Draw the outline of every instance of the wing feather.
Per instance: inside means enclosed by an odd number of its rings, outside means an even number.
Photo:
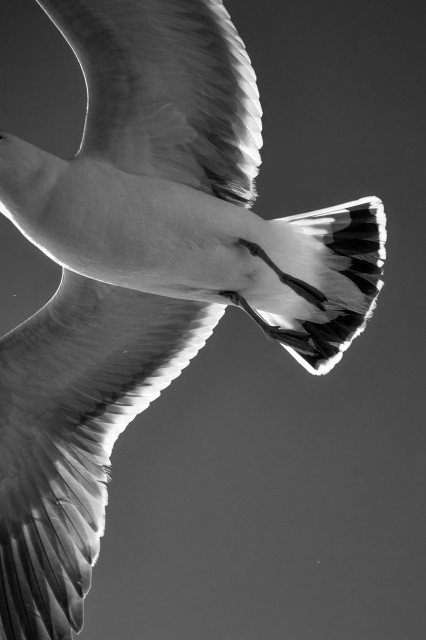
[[[88,88],[88,110],[81,152],[103,156],[125,171],[168,178],[206,191],[245,206],[250,205],[255,197],[254,181],[260,164],[261,132],[261,110],[255,75],[244,46],[221,0],[37,0],[69,42],[81,64]]]
[[[90,587],[91,569],[97,558],[104,527],[109,459],[114,442],[130,421],[150,403],[180,372],[203,345],[223,313],[224,306],[168,299],[98,283],[66,271],[58,292],[41,311],[0,341],[0,564],[0,637],[16,640],[51,640],[71,638],[71,629],[79,632],[83,623],[83,600]]]

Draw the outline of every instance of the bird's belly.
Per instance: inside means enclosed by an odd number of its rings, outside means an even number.
[[[144,246],[143,242],[136,244],[134,252],[128,251],[126,256],[117,257],[107,263],[105,260],[101,269],[95,268],[84,274],[109,283],[149,293],[179,298],[216,302],[223,301],[219,295],[220,290],[241,290],[247,287],[256,270],[253,262],[248,260],[243,250],[234,243],[206,242],[201,246],[191,243],[183,242],[181,238],[169,237],[165,235],[163,243],[158,243],[154,253],[151,248],[144,258],[140,255]]]
[[[138,189],[127,187],[125,197],[117,197],[117,184],[108,197],[103,199],[103,207],[96,202],[83,200],[73,203],[73,211],[67,202],[68,216],[64,219],[46,216],[45,230],[39,246],[51,257],[65,267],[83,275],[112,284],[156,294],[182,298],[217,301],[217,291],[243,289],[254,275],[256,261],[251,260],[246,249],[237,244],[238,237],[244,237],[247,212],[240,208],[184,186],[164,181],[146,180],[138,183]],[[52,203],[57,210],[61,210],[61,203]]]

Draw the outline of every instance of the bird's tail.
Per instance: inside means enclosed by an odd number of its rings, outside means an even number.
[[[283,296],[282,308],[276,296],[272,307],[268,304],[256,310],[270,324],[301,332],[309,337],[308,342],[313,348],[315,355],[309,354],[306,349],[284,346],[310,373],[318,375],[328,373],[339,360],[354,338],[362,332],[375,306],[375,302],[383,283],[380,278],[385,257],[386,221],[382,203],[378,198],[370,197],[350,203],[313,212],[270,221],[276,240],[281,235],[286,237],[286,254],[289,252],[289,231],[296,265],[294,275],[313,285],[326,296],[325,311],[292,293],[293,297]],[[275,249],[275,258],[280,259]]]

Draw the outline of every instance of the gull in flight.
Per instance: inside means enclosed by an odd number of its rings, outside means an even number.
[[[67,162],[5,132],[0,135],[0,210],[34,245],[63,267],[62,281],[55,295],[39,312],[0,340],[0,637],[9,640],[53,640],[69,638],[83,626],[83,606],[104,528],[108,460],[117,436],[181,371],[204,344],[229,304],[239,306],[269,338],[282,345],[312,374],[325,374],[336,364],[349,344],[364,328],[378,295],[385,252],[385,217],[380,199],[371,197],[311,213],[265,221],[250,209],[256,197],[254,181],[260,164],[261,114],[255,76],[245,49],[221,0],[36,0],[76,52],[88,86],[88,110],[79,153]]]

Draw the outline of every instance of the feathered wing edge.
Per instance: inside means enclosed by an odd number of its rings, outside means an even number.
[[[148,405],[183,369],[201,348],[224,312],[224,306],[168,299],[101,284],[66,271],[62,284],[56,295],[41,311],[0,341],[0,381],[3,400],[0,411],[0,636],[10,640],[57,640],[71,637],[71,628],[78,633],[83,623],[83,600],[90,587],[91,569],[97,558],[104,525],[109,459],[114,442],[130,421]]]

